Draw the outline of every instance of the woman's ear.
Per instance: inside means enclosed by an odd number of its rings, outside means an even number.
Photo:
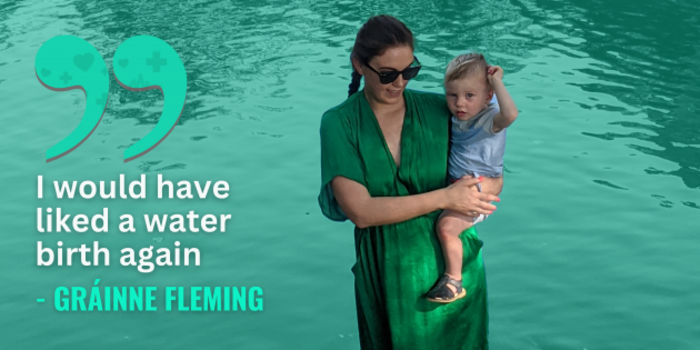
[[[359,74],[363,76],[362,65],[357,59],[353,57],[351,60],[353,67]]]

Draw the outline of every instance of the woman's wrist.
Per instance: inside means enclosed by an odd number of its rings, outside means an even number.
[[[434,192],[436,195],[435,202],[437,206],[437,209],[442,210],[447,209],[447,188],[444,188],[437,190]]]

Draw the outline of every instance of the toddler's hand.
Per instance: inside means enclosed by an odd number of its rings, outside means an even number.
[[[503,77],[503,69],[499,66],[488,66],[487,73],[487,77],[489,81],[490,84],[492,84],[496,81],[501,81]]]

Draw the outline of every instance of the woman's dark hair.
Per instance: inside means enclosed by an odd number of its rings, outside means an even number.
[[[355,43],[352,50],[351,59],[356,58],[361,64],[366,64],[374,57],[382,54],[389,48],[400,46],[409,46],[413,51],[413,36],[411,31],[400,21],[392,16],[384,15],[379,15],[370,18],[360,29],[357,34]],[[358,91],[360,85],[361,75],[357,72],[353,65],[352,80],[349,86],[349,96]]]

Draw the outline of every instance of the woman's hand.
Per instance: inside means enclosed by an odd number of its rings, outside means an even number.
[[[474,216],[479,214],[490,215],[497,208],[493,205],[489,203],[493,201],[498,202],[501,200],[496,196],[471,190],[470,188],[483,180],[483,177],[477,178],[473,178],[466,176],[444,189],[445,193],[445,200],[444,209],[448,209],[456,211],[469,216]]]

